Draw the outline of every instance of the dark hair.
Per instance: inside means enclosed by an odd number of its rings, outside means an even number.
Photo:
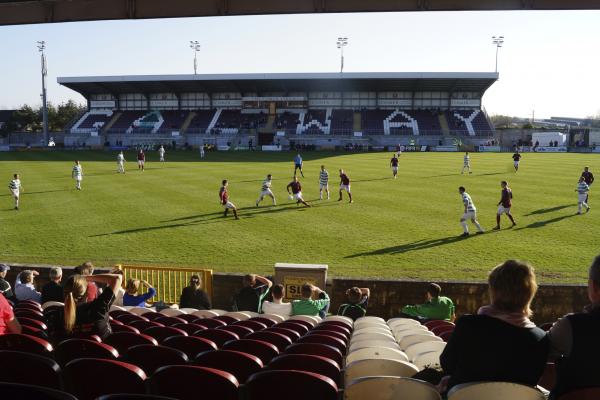
[[[222,181],[222,185],[225,185],[227,183],[227,179],[225,179]]]
[[[273,297],[279,298],[283,297],[284,292],[284,288],[283,285],[279,284],[272,286],[272,293]]]
[[[362,294],[361,290],[357,287],[353,287],[348,290],[347,294],[348,300],[349,302],[355,304],[359,303],[362,298]]]
[[[463,192],[466,191],[465,187],[461,186],[459,187],[459,191]]]
[[[312,285],[308,283],[304,283],[301,289],[301,293],[302,297],[308,297],[312,296]]]
[[[435,283],[431,283],[428,285],[427,292],[433,297],[438,297],[441,293],[441,286]]]
[[[252,274],[248,274],[243,277],[243,282],[244,286],[252,286],[255,284],[256,276],[257,275]]]

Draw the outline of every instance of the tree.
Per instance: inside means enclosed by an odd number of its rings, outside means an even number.
[[[490,119],[495,128],[506,128],[510,127],[513,123],[514,121],[514,117],[512,117],[504,115],[491,115]]]
[[[15,112],[3,129],[4,134],[18,131],[25,132],[39,132],[43,131],[43,110],[40,105],[35,109],[28,105],[24,105]],[[75,103],[72,99],[55,107],[50,101],[47,105],[48,111],[48,128],[50,132],[63,130],[86,110],[85,106]]]

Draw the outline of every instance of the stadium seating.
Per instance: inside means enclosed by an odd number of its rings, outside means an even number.
[[[147,376],[151,376],[158,368],[169,365],[183,365],[187,364],[189,360],[186,354],[183,352],[174,348],[160,345],[158,346],[145,344],[130,347],[121,360],[140,367],[145,372]]]
[[[0,381],[5,382],[25,384],[35,383],[36,385],[60,390],[62,387],[61,370],[57,362],[48,357],[42,356],[35,354],[13,351],[0,351],[0,365],[2,365],[2,373],[0,377]]]
[[[173,336],[166,339],[163,343],[164,346],[170,347],[184,352],[190,360],[194,360],[196,356],[201,353],[207,351],[217,350],[217,345],[213,342],[207,339],[193,336]]]
[[[454,387],[448,392],[448,400],[475,400],[479,399],[494,400],[519,399],[520,400],[545,400],[546,397],[538,390],[527,386],[513,383],[503,382],[484,382],[480,383],[473,383],[461,384]]]
[[[418,371],[418,368],[412,364],[404,361],[388,359],[364,359],[355,361],[346,365],[344,376],[344,382],[349,383],[358,378],[368,376],[388,376],[411,377],[415,375]]]
[[[217,369],[228,372],[235,376],[238,381],[243,384],[253,374],[260,371],[263,367],[262,361],[254,355],[238,351],[230,350],[218,350],[216,351],[210,351],[199,354],[194,360],[194,365]]]
[[[183,336],[187,336],[187,333],[183,330],[171,327],[151,327],[143,331],[144,334],[152,337],[156,339],[160,345],[163,341],[169,337],[182,335]]]
[[[286,354],[309,354],[322,356],[333,360],[338,363],[339,366],[344,365],[342,352],[335,347],[323,344],[313,343],[295,343],[286,348]]]
[[[0,350],[16,351],[36,354],[48,357],[53,350],[53,348],[48,341],[41,339],[37,337],[25,334],[5,334],[0,336]]]
[[[104,340],[104,343],[109,345],[115,348],[121,354],[125,354],[131,347],[144,344],[158,345],[158,342],[153,338],[147,335],[143,334],[128,332],[115,332]]]
[[[24,384],[0,382],[0,393],[2,393],[3,398],[10,399],[32,399],[55,400],[80,400],[70,394],[57,390],[40,386]]]
[[[201,331],[195,333],[194,336],[204,338],[209,340],[215,343],[218,348],[222,348],[225,343],[229,341],[235,341],[241,339],[237,334],[220,329],[209,329]]]
[[[356,379],[349,383],[344,390],[344,400],[361,400],[365,399],[374,400],[402,399],[421,400],[441,400],[441,396],[433,386],[425,382],[409,378],[390,376],[369,376]]]
[[[261,331],[255,332],[246,336],[247,340],[248,339],[258,340],[273,344],[281,353],[287,346],[292,345],[292,341],[289,337],[279,333],[266,331]]]
[[[54,351],[54,356],[56,360],[61,366],[65,366],[70,361],[80,358],[87,358],[110,359],[116,360],[119,356],[119,353],[116,349],[109,345],[104,343],[99,343],[95,341],[86,339],[68,339],[58,344]]]
[[[268,364],[271,360],[279,354],[279,352],[276,346],[270,343],[258,340],[246,339],[241,339],[239,340],[233,340],[226,343],[223,347],[224,350],[232,350],[247,353],[258,357],[264,365]]]
[[[175,398],[181,400],[197,400],[201,392],[202,398],[225,400],[238,400],[239,383],[233,375],[224,371],[198,366],[186,365],[188,366],[169,366],[161,368],[150,378],[149,383],[150,390],[152,394],[161,395]]]
[[[341,375],[340,366],[334,361],[328,358],[316,355],[300,354],[283,354],[274,358],[267,367],[268,369],[283,370],[298,370],[312,372],[328,377],[338,385],[340,385]]]
[[[585,388],[569,392],[558,397],[558,400],[597,400],[600,396],[600,387],[594,387],[592,388]]]
[[[304,400],[308,398],[313,398],[321,400],[336,400],[338,392],[336,384],[330,379],[324,376],[311,372],[292,370],[266,370],[257,373],[251,376],[244,387],[244,395],[247,400],[279,400],[284,392],[286,400]]]

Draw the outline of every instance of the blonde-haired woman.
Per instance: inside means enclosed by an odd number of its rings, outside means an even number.
[[[132,279],[128,279],[123,297],[123,306],[146,307],[146,301],[155,296],[157,291],[145,280]],[[140,287],[143,286],[148,289],[146,293],[140,295]]]
[[[464,315],[457,320],[455,328],[440,359],[444,373],[449,376],[447,383],[448,389],[459,384],[480,381],[503,381],[535,386],[544,371],[548,352],[548,341],[544,331],[536,326],[529,318],[532,314],[530,306],[537,290],[537,285],[534,270],[527,262],[509,260],[494,268],[489,275],[488,281],[491,304],[480,308],[477,315]]]

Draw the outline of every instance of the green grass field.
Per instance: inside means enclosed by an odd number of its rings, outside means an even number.
[[[403,153],[398,180],[391,179],[388,153],[343,154],[305,153],[304,197],[315,206],[309,210],[289,202],[285,188],[293,173],[292,153],[208,153],[204,162],[194,153],[167,153],[167,163],[159,164],[157,153],[149,154],[146,173],[137,172],[134,153],[126,154],[128,174],[116,175],[116,153],[94,152],[0,153],[0,175],[7,185],[14,172],[20,173],[24,189],[20,211],[15,211],[7,188],[0,196],[0,261],[73,265],[89,259],[101,266],[119,262],[160,265],[209,267],[220,272],[271,273],[274,262],[327,263],[333,276],[451,280],[484,280],[490,268],[509,257],[531,261],[543,282],[583,282],[590,260],[598,253],[600,209],[577,217],[575,185],[584,164],[597,171],[598,155],[554,154],[525,154],[518,174],[513,173],[511,154],[472,154],[473,175],[460,176],[462,153]],[[456,187],[464,184],[478,208],[479,220],[489,233],[459,239],[462,204]],[[508,180],[514,192],[513,213],[519,225],[511,230],[504,216],[502,231],[492,232],[500,192],[499,181]],[[239,207],[241,219],[224,218],[217,197],[221,179],[229,178],[231,200]],[[351,179],[355,203],[337,202],[337,169],[345,168]],[[266,173],[274,174],[273,188],[279,203],[273,208],[267,198],[258,209],[253,206]],[[334,190],[330,201],[318,201],[318,169],[324,163],[333,177],[330,187]],[[84,171],[83,192],[76,191],[70,175],[73,158],[81,158]]]

